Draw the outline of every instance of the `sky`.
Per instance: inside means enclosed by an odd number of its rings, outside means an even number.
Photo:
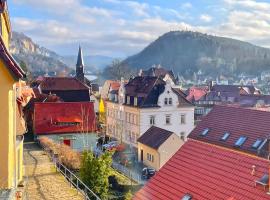
[[[135,54],[166,32],[181,30],[197,31],[213,35],[229,37],[250,42],[259,46],[270,47],[270,0],[261,1],[249,0],[191,0],[189,1],[181,0],[77,0],[8,0],[9,11],[13,30],[24,33],[33,39],[33,41],[61,55],[76,55],[77,53],[79,44],[81,44],[85,55],[103,55],[113,57],[124,57]]]

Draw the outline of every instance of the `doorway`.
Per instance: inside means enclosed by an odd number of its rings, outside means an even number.
[[[141,157],[141,162],[143,162],[143,149],[141,149],[141,155],[140,153]]]

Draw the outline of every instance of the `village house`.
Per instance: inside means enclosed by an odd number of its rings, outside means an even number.
[[[173,86],[179,85],[179,76],[175,76],[174,72],[172,70],[168,70],[162,67],[160,66],[162,65],[154,65],[154,66],[146,70],[144,70],[140,69],[139,74],[137,75],[145,77],[146,76],[159,77],[165,81],[169,80]]]
[[[198,125],[190,134],[188,140],[148,183],[140,190],[135,195],[133,199],[165,199],[186,200],[199,199],[203,200],[210,199],[238,199],[263,200],[269,199],[269,150],[270,112],[261,111],[239,107],[221,106],[215,106],[212,110]]]
[[[1,103],[0,122],[1,131],[0,138],[0,156],[1,160],[0,169],[0,198],[8,199],[15,198],[11,196],[19,183],[23,180],[23,135],[25,132],[25,125],[21,110],[21,79],[25,77],[25,73],[16,62],[9,52],[9,46],[11,34],[11,29],[9,15],[7,8],[7,3],[5,0],[1,0],[0,3],[1,32],[0,43],[0,82],[1,88],[0,92],[1,98],[0,105]]]
[[[106,102],[106,128],[107,126],[106,134],[117,139],[122,142],[132,145],[133,147],[137,147],[137,139],[153,125],[173,132],[185,140],[188,134],[190,133],[194,126],[194,107],[185,97],[182,92],[177,89],[174,89],[169,81],[166,82],[159,77],[141,76],[137,76],[137,77],[130,79],[126,85],[123,79],[122,81],[118,93],[114,98]]]
[[[139,162],[143,162],[145,165],[155,169],[155,170],[159,170],[176,152],[184,143],[184,138],[181,138],[176,134],[170,131],[153,126],[147,130],[143,135],[139,137],[137,141],[138,143],[138,160]]]
[[[92,102],[47,102],[43,103],[35,103],[34,108],[33,133],[34,132],[36,138],[46,136],[50,138],[59,143],[63,143],[69,146],[78,151],[82,151],[86,148],[88,149],[93,148],[96,143],[96,137],[93,133],[96,129],[96,119],[94,111],[94,106]]]
[[[252,107],[268,105],[270,102],[270,95],[262,95],[260,90],[255,87],[256,86],[250,85],[245,86],[241,85],[214,85],[212,83],[208,86],[192,87],[186,91],[187,97],[195,106],[195,121],[199,121],[204,116],[210,112],[214,105],[237,105],[245,107]]]
[[[76,73],[75,77],[39,77],[31,84],[33,88],[37,88],[39,92],[40,93],[50,95],[48,94],[53,94],[58,96],[59,97],[65,102],[81,102],[90,101],[91,91],[91,83],[84,76],[84,64],[82,50],[80,46],[79,49],[77,60],[76,69]]]

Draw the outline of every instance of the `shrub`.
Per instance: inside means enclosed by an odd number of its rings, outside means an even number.
[[[55,143],[52,139],[50,139],[47,137],[41,137],[39,140],[41,145],[47,150],[50,151],[52,151],[53,154],[57,154],[60,162],[70,169],[75,170],[79,169],[81,160],[80,158],[80,154],[71,149],[72,148],[68,146],[63,144],[59,144]]]

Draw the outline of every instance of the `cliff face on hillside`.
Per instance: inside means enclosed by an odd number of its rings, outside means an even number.
[[[155,64],[160,64],[165,67],[183,74],[191,74],[200,70],[206,74],[225,74],[230,75],[239,73],[258,74],[262,71],[270,69],[270,49],[259,47],[249,43],[229,38],[219,37],[203,34],[198,32],[182,31],[172,31],[174,32],[169,32],[163,35],[149,45],[139,53],[126,59],[124,62],[133,68],[148,68]]]
[[[70,69],[62,60],[61,56],[57,55],[56,53],[38,45],[32,41],[33,40],[22,33],[13,32],[10,47],[10,51],[11,53],[17,61],[17,62],[21,64],[24,63],[27,67],[28,70],[34,73],[44,73],[54,71],[58,73],[60,73],[64,71],[70,71]]]

